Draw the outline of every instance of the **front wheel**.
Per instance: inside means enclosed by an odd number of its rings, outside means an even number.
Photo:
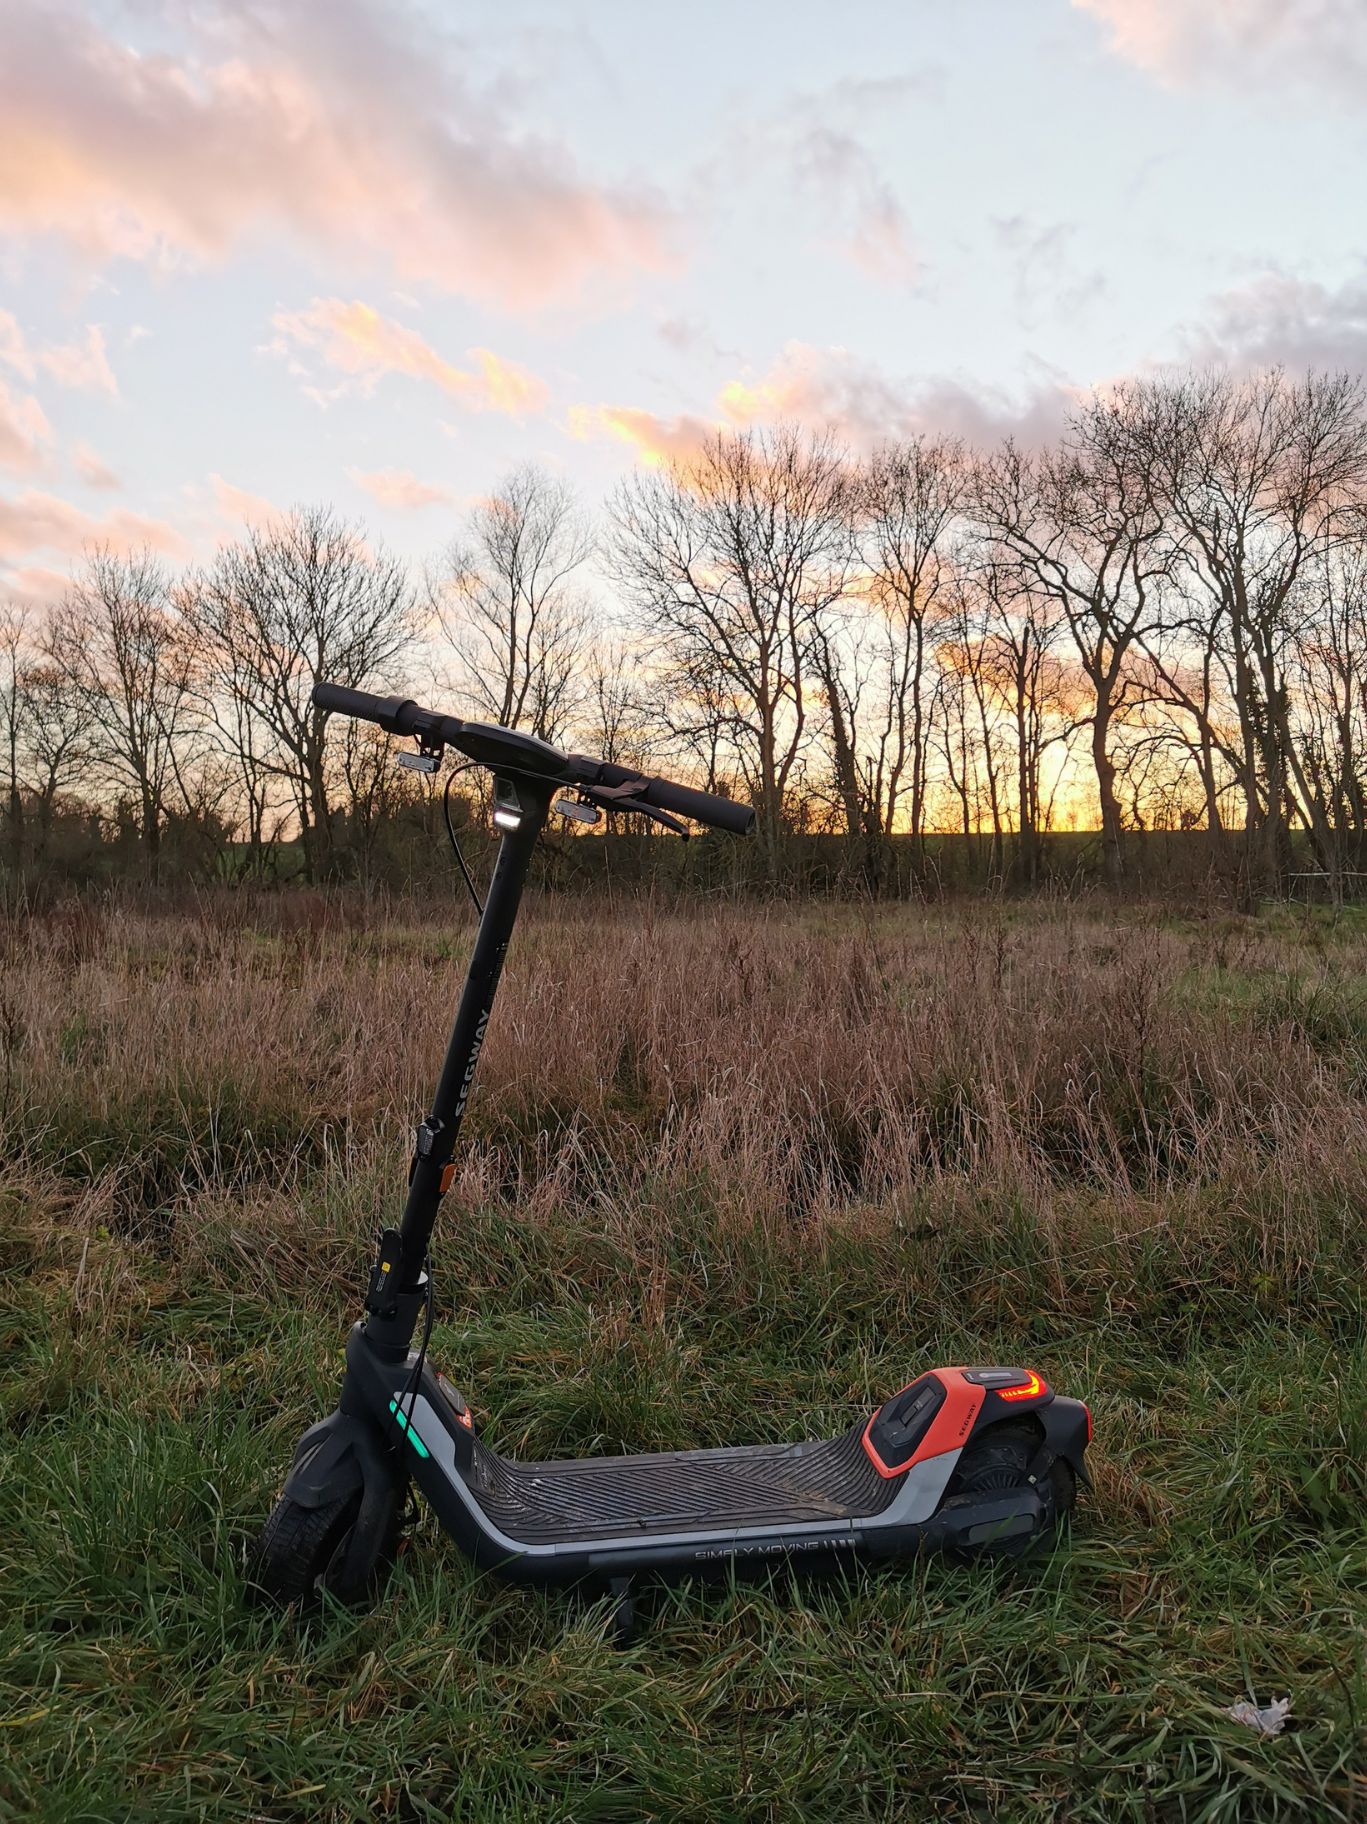
[[[248,1581],[255,1594],[277,1605],[313,1606],[325,1591],[350,1606],[359,1606],[379,1592],[397,1554],[402,1507],[397,1493],[373,1531],[374,1545],[357,1538],[357,1525],[363,1504],[360,1490],[343,1498],[316,1506],[306,1506],[283,1494],[269,1516],[248,1563]]]

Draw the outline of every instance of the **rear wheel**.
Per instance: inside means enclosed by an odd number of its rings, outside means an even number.
[[[397,1495],[379,1533],[378,1548],[365,1563],[355,1564],[352,1548],[363,1495],[359,1491],[338,1500],[309,1508],[283,1495],[269,1515],[248,1565],[248,1580],[255,1594],[281,1606],[316,1604],[324,1589],[346,1604],[359,1605],[378,1592],[397,1554],[401,1522],[401,1503]]]
[[[990,1427],[965,1449],[947,1490],[948,1497],[975,1497],[1008,1493],[1028,1486],[1028,1469],[1039,1448],[1040,1435],[1032,1425],[1008,1423]],[[1043,1512],[1041,1524],[1034,1533],[972,1548],[974,1556],[1020,1557],[1046,1537],[1071,1510],[1076,1497],[1076,1479],[1070,1464],[1058,1457],[1035,1487]]]

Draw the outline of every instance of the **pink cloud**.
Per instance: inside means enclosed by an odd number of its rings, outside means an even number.
[[[51,440],[51,428],[37,400],[30,395],[15,396],[0,377],[0,467],[15,473],[32,474],[40,472],[47,462],[47,446]]]
[[[584,441],[599,434],[621,442],[632,449],[647,467],[656,467],[668,461],[688,462],[720,427],[713,421],[687,414],[668,419],[641,408],[607,405],[594,406],[580,405],[570,408],[568,425],[571,435]]]
[[[37,355],[38,365],[61,385],[73,388],[104,391],[112,396],[118,395],[118,384],[108,360],[103,331],[97,326],[89,326],[83,342],[45,348]]]
[[[1204,87],[1223,83],[1241,89],[1251,82],[1285,87],[1288,80],[1312,86],[1318,96],[1327,88],[1360,99],[1367,80],[1367,11],[1358,0],[1071,0],[1074,7],[1094,15],[1110,28],[1110,49],[1173,88]]]
[[[102,30],[86,9],[70,11],[35,0],[9,0],[0,15],[0,224],[21,235],[62,237],[93,258],[127,257],[167,266],[222,257],[261,229],[296,243],[362,254],[397,277],[526,309],[667,262],[667,213],[648,195],[598,185],[580,175],[565,148],[521,128],[507,91],[485,87],[470,70],[469,49],[415,11],[361,0],[332,0],[327,9],[215,5],[169,10],[165,19],[185,35],[175,47],[142,52]]]
[[[98,544],[124,550],[146,547],[179,558],[188,555],[183,537],[164,521],[121,510],[99,519],[50,493],[29,489],[13,497],[0,496],[0,559],[21,561],[43,551],[73,557],[86,545]]]
[[[63,386],[86,390],[100,390],[117,397],[117,380],[109,363],[103,330],[97,325],[88,325],[83,340],[70,344],[33,346],[12,313],[0,311],[0,360],[32,383],[41,370]]]
[[[232,484],[218,473],[212,473],[209,479],[216,511],[224,521],[231,522],[233,531],[238,531],[243,523],[251,527],[263,527],[280,517],[279,509],[265,497]]]
[[[516,417],[540,409],[549,394],[544,382],[525,368],[480,347],[466,351],[474,367],[464,369],[442,358],[421,335],[361,302],[317,298],[305,311],[277,313],[272,321],[278,337],[271,349],[293,360],[302,374],[309,370],[297,360],[297,350],[313,352],[328,367],[354,378],[367,393],[386,375],[397,374],[435,384],[470,410],[502,412]]]
[[[30,565],[4,571],[0,574],[6,599],[21,606],[49,607],[60,601],[71,584],[68,573],[37,565]]]
[[[927,432],[956,435],[986,445],[1009,435],[1027,443],[1043,442],[1061,430],[1067,407],[1079,391],[1052,374],[1039,378],[1023,396],[1014,396],[948,375],[895,380],[840,347],[822,348],[793,341],[768,371],[754,379],[740,378],[724,384],[716,400],[721,416],[734,428],[792,420],[830,429],[857,451],[866,451],[885,439]]]
[[[452,497],[446,489],[423,482],[410,471],[390,468],[367,472],[352,467],[347,470],[350,479],[384,507],[401,510],[413,510],[450,501]]]
[[[78,443],[73,452],[73,462],[80,479],[93,488],[103,490],[117,490],[122,486],[119,478],[88,444]]]
[[[1081,391],[1056,374],[1041,372],[1026,393],[1015,397],[950,376],[894,380],[840,348],[792,342],[765,372],[729,379],[717,392],[710,415],[661,416],[641,408],[618,405],[577,405],[569,413],[568,428],[574,437],[607,436],[629,445],[648,466],[690,458],[706,438],[720,429],[738,430],[794,422],[831,432],[857,452],[866,452],[883,441],[924,432],[957,435],[984,447],[1009,435],[1030,446],[1056,438]]]

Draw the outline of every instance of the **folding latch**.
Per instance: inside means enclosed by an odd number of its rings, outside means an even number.
[[[378,1237],[376,1254],[365,1301],[367,1310],[374,1315],[382,1317],[393,1316],[397,1307],[397,1300],[401,1279],[401,1238],[397,1230],[385,1229]]]

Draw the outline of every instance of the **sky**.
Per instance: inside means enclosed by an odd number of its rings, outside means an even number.
[[[181,565],[291,504],[327,501],[415,562],[449,542],[462,512],[522,460],[562,473],[594,507],[630,467],[682,453],[711,428],[796,420],[832,427],[856,449],[922,429],[1033,440],[1052,435],[1078,390],[1170,362],[1367,366],[1367,0],[694,0],[687,8],[643,0],[278,0],[147,0],[77,6],[6,0],[0,6],[0,595],[37,604],[56,596],[86,543],[150,547]]]

